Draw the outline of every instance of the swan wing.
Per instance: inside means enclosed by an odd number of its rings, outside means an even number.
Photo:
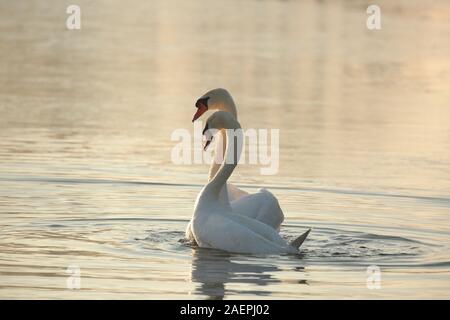
[[[255,219],[250,218],[244,215],[230,214],[229,218],[235,222],[247,228],[253,232],[263,237],[269,241],[273,242],[283,247],[288,246],[287,242],[281,237],[277,230]]]
[[[196,238],[199,245],[231,252],[261,254],[274,253],[289,252],[294,248],[272,241],[261,234],[254,231],[244,224],[239,223],[239,217],[236,220],[235,217],[230,218],[229,215],[217,214],[211,214],[205,222],[200,231],[195,230],[194,233],[200,236]],[[264,227],[269,227],[256,221]],[[249,218],[241,217],[244,221]],[[230,216],[238,216],[231,213]],[[274,234],[277,231],[273,230]]]
[[[242,190],[230,183],[227,183],[228,199],[229,197],[230,202],[233,201],[235,201],[247,195],[249,195],[249,193],[243,190]]]
[[[261,189],[257,192],[243,196],[236,200],[231,202],[231,208],[233,212],[255,219],[268,225],[277,230],[279,230],[281,225],[284,220],[284,215],[276,197],[270,192],[265,189]]]

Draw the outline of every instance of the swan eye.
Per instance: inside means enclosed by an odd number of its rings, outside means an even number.
[[[196,108],[206,108],[204,109],[208,110],[208,99],[210,99],[210,97],[203,97],[205,98],[201,98],[197,100],[196,105],[195,103]]]

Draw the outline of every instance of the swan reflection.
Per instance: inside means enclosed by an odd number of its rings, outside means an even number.
[[[210,299],[222,299],[227,295],[232,295],[236,293],[243,294],[241,293],[261,296],[266,295],[271,295],[270,291],[263,288],[255,290],[255,287],[262,287],[270,284],[281,283],[282,281],[276,278],[275,273],[282,270],[278,266],[270,265],[261,265],[261,261],[254,261],[247,256],[229,253],[217,250],[196,247],[192,251],[191,280],[196,286],[193,294],[206,296]],[[225,288],[228,283],[246,284],[252,289],[247,290],[243,289],[235,290]],[[304,271],[302,268],[293,271]],[[300,283],[306,283],[306,281],[301,281]]]

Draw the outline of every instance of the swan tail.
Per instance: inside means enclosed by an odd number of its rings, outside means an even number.
[[[297,249],[301,246],[309,234],[311,230],[312,229],[308,229],[307,231],[295,239],[290,243],[290,247],[291,246]]]

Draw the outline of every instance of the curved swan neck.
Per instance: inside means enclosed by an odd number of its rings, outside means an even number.
[[[225,158],[224,156],[226,151],[227,141],[226,131],[225,129],[221,129],[218,134],[215,143],[214,158],[212,163],[211,164],[209,174],[208,181],[211,181],[214,177],[218,171],[222,163]]]
[[[220,191],[223,187],[228,179],[231,175],[238,163],[242,149],[243,140],[243,136],[242,131],[240,125],[236,122],[236,127],[228,129],[225,136],[227,141],[226,146],[226,150],[222,165],[211,181],[207,184],[207,188],[211,189],[215,195],[219,196]],[[228,135],[230,132],[234,133],[230,136]]]
[[[226,89],[222,88],[216,88],[205,93],[201,98],[210,98],[209,103],[209,110],[215,110],[224,111],[230,113],[234,118],[237,122],[237,110],[236,105],[230,93]],[[222,129],[215,142],[214,159],[210,167],[208,181],[211,181],[218,171],[223,161],[225,153],[227,142],[226,134],[224,129]]]
[[[223,106],[223,111],[226,111],[231,113],[236,120],[237,120],[237,111],[236,106],[230,94],[228,100],[227,98]]]

